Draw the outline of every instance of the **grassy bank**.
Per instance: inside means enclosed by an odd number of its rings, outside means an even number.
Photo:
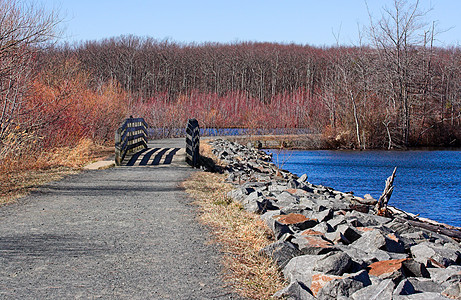
[[[95,161],[100,160],[112,154],[114,150],[110,147],[98,145],[87,139],[83,139],[74,147],[63,147],[48,151],[39,153],[28,153],[17,157],[4,159],[0,163],[0,201],[0,205],[11,202],[21,197],[26,195],[34,188],[62,178],[67,175],[76,173],[84,166],[89,163]]]
[[[258,254],[260,250],[274,241],[273,234],[258,215],[245,211],[241,206],[226,196],[232,188],[231,184],[225,183],[225,176],[220,174],[205,172],[197,172],[183,184],[187,191],[195,200],[195,204],[200,208],[200,221],[211,229],[215,240],[224,254],[223,263],[225,270],[225,280],[242,296],[254,299],[269,299],[275,292],[284,287],[285,283],[281,273],[271,259]],[[209,153],[209,146],[205,145],[205,151]]]
[[[328,146],[323,138],[321,134],[302,134],[296,135],[262,135],[240,136],[233,136],[227,137],[228,140],[239,143],[245,145],[248,143],[252,143],[256,147],[260,146],[266,149],[276,149],[281,148],[286,149],[315,150],[328,148]]]

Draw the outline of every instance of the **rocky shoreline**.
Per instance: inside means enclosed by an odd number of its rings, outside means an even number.
[[[216,140],[208,142],[213,148],[213,152],[226,166],[227,181],[233,184],[235,188],[229,195],[234,201],[240,202],[246,210],[260,214],[262,218],[273,231],[276,241],[260,251],[270,257],[278,264],[290,285],[273,296],[289,299],[438,299],[461,299],[461,232],[456,228],[433,222],[423,222],[413,215],[393,208],[391,217],[378,216],[372,212],[376,201],[371,196],[359,197],[327,187],[308,183],[306,174],[300,177],[280,169],[270,161],[272,157],[261,151],[225,140]]]

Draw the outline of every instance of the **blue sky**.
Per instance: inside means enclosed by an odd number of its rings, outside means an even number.
[[[48,8],[57,8],[64,19],[65,34],[64,41],[77,41],[94,40],[126,34],[131,34],[188,43],[193,42],[215,42],[256,41],[307,44],[317,46],[328,46],[337,44],[333,33],[339,35],[339,43],[348,45],[357,44],[358,36],[358,27],[369,24],[367,9],[364,0],[196,0],[149,0],[37,0]],[[438,36],[440,46],[461,45],[461,0],[420,0],[421,9],[434,8],[425,19],[430,22],[437,21],[440,29],[451,29]],[[391,5],[393,0],[368,0],[368,5],[372,14],[379,17],[381,7]]]

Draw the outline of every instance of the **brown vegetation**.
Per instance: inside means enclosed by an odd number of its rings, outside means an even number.
[[[364,36],[368,36],[367,44],[351,47],[314,48],[310,46],[245,42],[229,44],[183,44],[129,36],[86,42],[72,46],[52,46],[58,36],[60,20],[56,13],[23,4],[17,0],[0,0],[0,129],[0,167],[12,174],[23,161],[38,162],[49,153],[66,153],[61,147],[72,149],[87,139],[96,144],[112,144],[114,131],[122,120],[131,114],[145,118],[158,137],[176,135],[188,118],[195,117],[205,128],[250,128],[252,134],[259,130],[304,128],[322,137],[325,147],[370,148],[403,148],[413,146],[459,146],[461,142],[461,53],[460,48],[438,48],[433,45],[437,28],[424,26],[425,14],[409,1],[395,0],[392,9],[385,11],[381,19],[373,20]]]
[[[212,173],[199,172],[195,174],[183,184],[186,190],[195,200],[200,209],[200,221],[211,227],[212,232],[224,255],[225,279],[240,295],[253,299],[269,299],[275,292],[284,287],[283,277],[274,262],[270,258],[259,255],[259,250],[271,243],[274,238],[270,230],[263,222],[258,215],[247,212],[239,205],[227,197],[227,192],[231,190],[231,185],[224,183],[223,175]]]

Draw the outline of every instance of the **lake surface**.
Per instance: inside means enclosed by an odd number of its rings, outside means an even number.
[[[394,182],[394,192],[388,204],[409,212],[444,223],[456,226],[461,226],[461,151],[325,151],[321,150],[311,151],[288,151],[266,150],[273,153],[273,162],[285,169],[299,176],[306,173],[310,183],[325,185],[344,192],[353,191],[355,195],[363,197],[367,193],[378,199],[384,188],[386,179],[392,174],[393,168],[397,166],[396,176]]]

